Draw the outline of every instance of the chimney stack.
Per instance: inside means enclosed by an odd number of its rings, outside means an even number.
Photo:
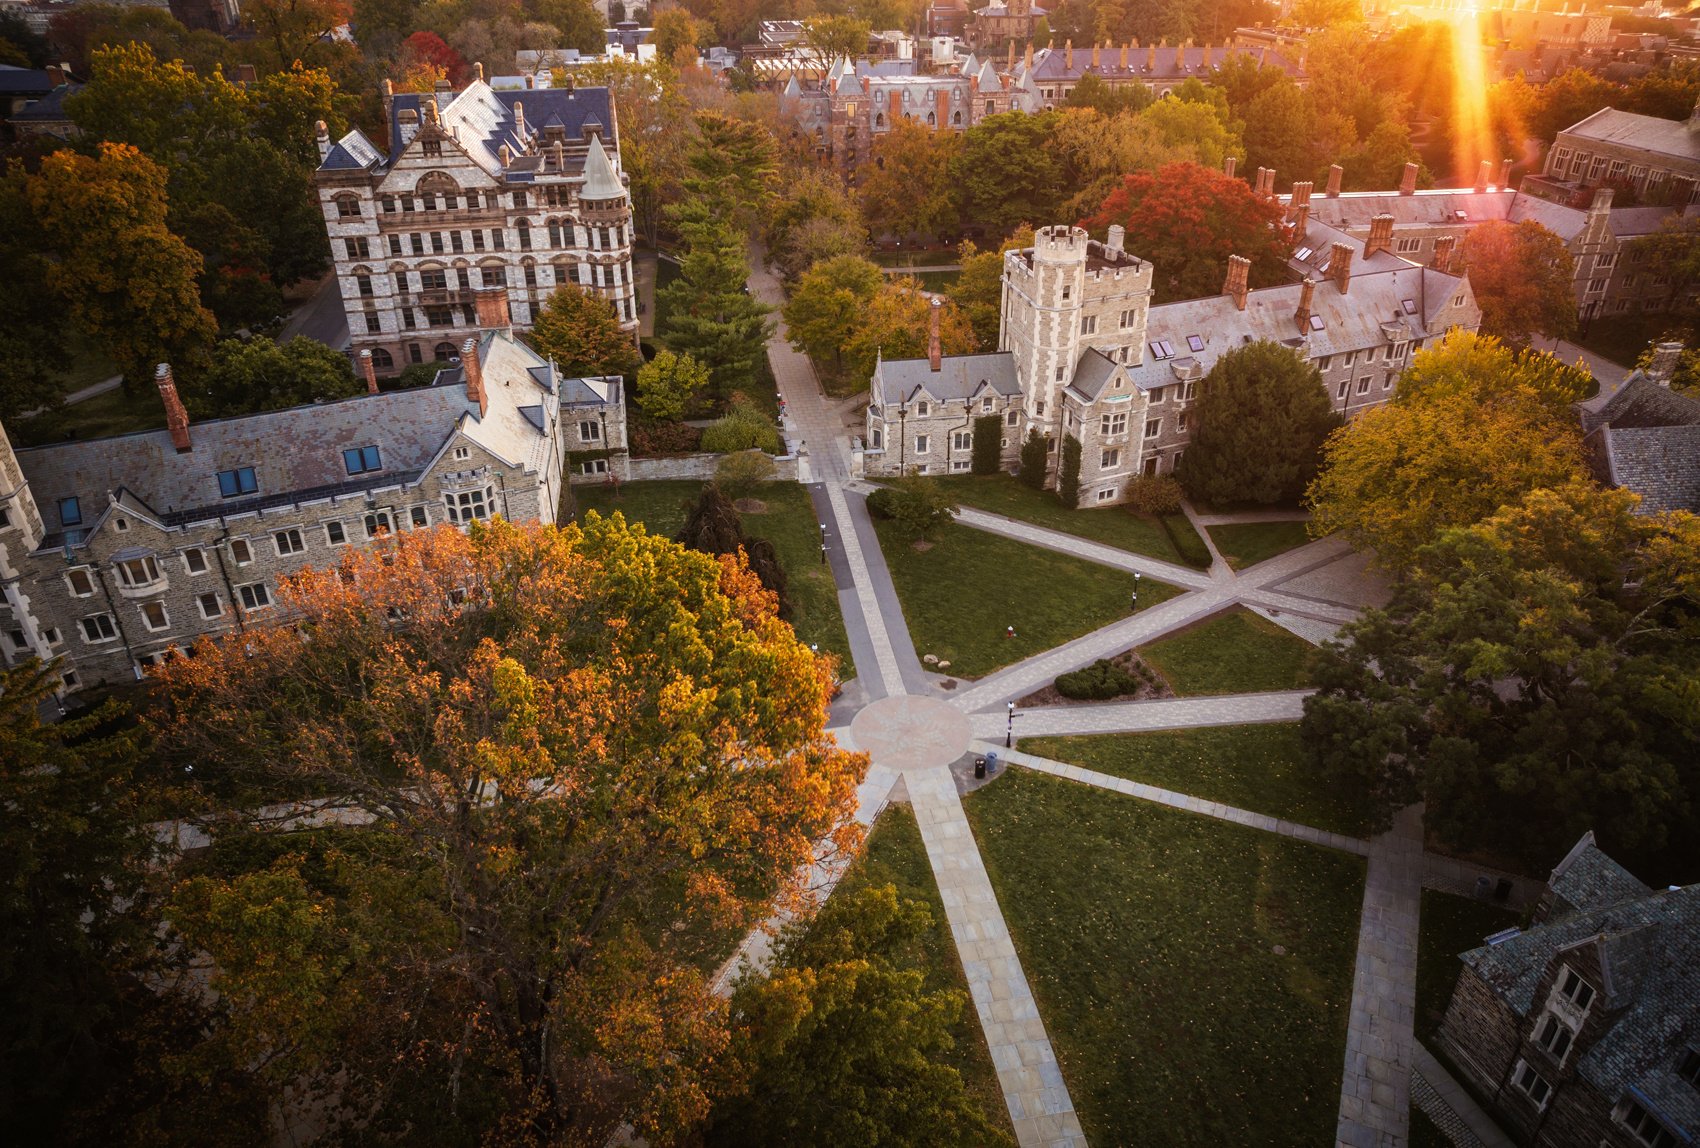
[[[488,397],[485,389],[478,349],[477,339],[469,337],[463,344],[461,358],[468,400],[478,403],[481,419],[488,413]]]
[[[1129,45],[1125,42],[1120,49],[1120,56],[1119,67],[1125,72],[1128,68],[1128,61]]]
[[[1455,236],[1442,236],[1435,239],[1434,254],[1431,264],[1432,269],[1447,274],[1452,274],[1451,267],[1457,240]]]
[[[1512,170],[1514,162],[1510,157],[1502,160],[1496,185],[1502,190],[1509,190]]]
[[[1149,45],[1147,51],[1146,71],[1155,73],[1156,63],[1156,45]]]
[[[1125,239],[1125,229],[1123,225],[1117,224],[1111,224],[1108,229],[1105,247],[1110,251],[1120,253],[1124,251]]]
[[[930,370],[936,373],[942,370],[942,358],[940,328],[940,316],[944,302],[936,296],[930,301],[928,356]]]
[[[315,121],[315,138],[318,152],[322,160],[326,158],[332,146],[326,122],[322,119]]]
[[[1237,158],[1229,154],[1224,161],[1224,174],[1229,178],[1233,178],[1235,174],[1237,163]]]
[[[1302,243],[1308,231],[1309,214],[1311,209],[1307,201],[1296,209],[1293,224],[1293,240]]]
[[[1393,235],[1394,217],[1388,213],[1380,213],[1372,218],[1369,236],[1364,245],[1364,253],[1367,259],[1380,252],[1389,251],[1393,244]]]
[[[366,384],[368,393],[374,395],[379,394],[379,387],[375,372],[375,367],[372,351],[367,348],[359,352],[359,357],[362,376]]]
[[[1006,72],[1010,74],[1014,74],[1015,62],[1015,41],[1012,37],[1008,42],[1007,53]]]
[[[1490,161],[1484,160],[1479,163],[1477,176],[1474,188],[1475,193],[1484,193],[1487,188],[1492,166]]]
[[[1260,198],[1271,199],[1275,197],[1276,170],[1268,167],[1265,171],[1263,182],[1259,192]]]
[[[1073,66],[1073,59],[1072,38],[1065,40],[1065,69],[1071,71]]]
[[[1339,164],[1330,165],[1328,177],[1325,188],[1325,195],[1329,198],[1336,198],[1340,195],[1343,175],[1343,169]]]
[[[902,92],[894,88],[888,91],[888,124],[894,128],[902,118],[902,110],[901,106]]]
[[[1399,190],[1400,196],[1409,196],[1414,195],[1420,169],[1418,163],[1406,163],[1404,167]]]
[[[497,330],[511,330],[511,318],[507,290],[503,287],[479,288],[475,293],[476,315],[480,329]]]
[[[482,62],[474,62],[473,66],[475,79],[480,82],[485,80],[484,68]]]
[[[50,64],[44,68],[50,85],[50,90],[55,89],[65,84],[65,73],[59,66]]]
[[[192,448],[188,416],[176,388],[171,366],[167,363],[161,363],[156,368],[156,382],[166,414],[168,430],[177,453],[189,452]]]
[[[1665,341],[1654,344],[1648,366],[1643,370],[1647,377],[1662,386],[1669,387],[1684,349],[1684,344],[1679,341]]]
[[[1034,49],[1031,40],[1025,49],[1024,58],[1024,68],[1027,73],[1031,73],[1033,65],[1033,57]]]
[[[1353,248],[1348,242],[1334,242],[1331,247],[1328,275],[1335,283],[1340,294],[1344,295],[1348,293],[1353,257]]]
[[[1302,282],[1299,302],[1294,316],[1298,331],[1302,334],[1308,334],[1315,288],[1315,280],[1307,276]]]
[[[1314,186],[1312,181],[1297,181],[1292,186],[1290,201],[1292,207],[1309,206]]]
[[[1092,69],[1097,70],[1100,65],[1100,47],[1095,41],[1092,48]]]
[[[1227,273],[1223,293],[1232,297],[1238,310],[1244,310],[1246,306],[1250,260],[1237,255],[1229,256]]]
[[[1601,187],[1594,190],[1592,200],[1587,210],[1589,215],[1609,214],[1614,196],[1614,189],[1607,187]]]

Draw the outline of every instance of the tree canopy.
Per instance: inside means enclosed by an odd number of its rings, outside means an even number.
[[[1531,219],[1514,224],[1503,221],[1489,221],[1467,230],[1462,245],[1462,256],[1476,300],[1482,310],[1481,331],[1517,346],[1525,346],[1533,332],[1556,338],[1568,337],[1575,330],[1577,307],[1574,291],[1574,260],[1563,239]]]
[[[555,289],[536,316],[530,338],[539,353],[554,360],[564,377],[577,377],[633,374],[642,360],[630,333],[621,329],[618,317],[607,299],[571,283]]]
[[[195,378],[194,385],[181,388],[191,415],[198,418],[228,416],[348,397],[364,392],[366,384],[356,379],[346,356],[317,341],[298,336],[280,345],[268,339],[224,340],[215,346],[209,367]]]

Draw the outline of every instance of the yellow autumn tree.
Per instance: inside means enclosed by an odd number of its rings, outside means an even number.
[[[328,570],[303,572],[281,587],[278,624],[204,643],[160,673],[164,705],[153,725],[166,760],[192,766],[214,809],[313,799],[321,817],[345,826],[333,862],[310,847],[311,836],[221,813],[218,834],[256,833],[276,862],[261,872],[185,885],[178,898],[186,940],[217,955],[226,1031],[239,1034],[227,1061],[301,1048],[289,1079],[320,1081],[363,1121],[432,1132],[425,1142],[600,1144],[624,1121],[659,1144],[701,1121],[723,1080],[729,1016],[704,975],[752,923],[807,899],[802,876],[813,859],[856,844],[852,813],[866,758],[839,749],[823,729],[833,672],[796,639],[742,559],[716,559],[594,513],[580,526],[507,525],[410,532]],[[279,977],[277,943],[232,940],[261,925],[293,943],[303,973]],[[338,1009],[337,1032],[326,1034],[322,1009]]]

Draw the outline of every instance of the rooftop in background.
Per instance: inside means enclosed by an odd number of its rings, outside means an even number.
[[[1562,131],[1559,136],[1618,145],[1684,159],[1700,164],[1700,132],[1693,129],[1694,120],[1674,120],[1605,108]]]

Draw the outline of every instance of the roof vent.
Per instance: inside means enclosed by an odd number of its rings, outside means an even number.
[[[1522,930],[1516,926],[1495,933],[1484,938],[1484,944],[1491,946],[1501,944],[1520,935]]]

